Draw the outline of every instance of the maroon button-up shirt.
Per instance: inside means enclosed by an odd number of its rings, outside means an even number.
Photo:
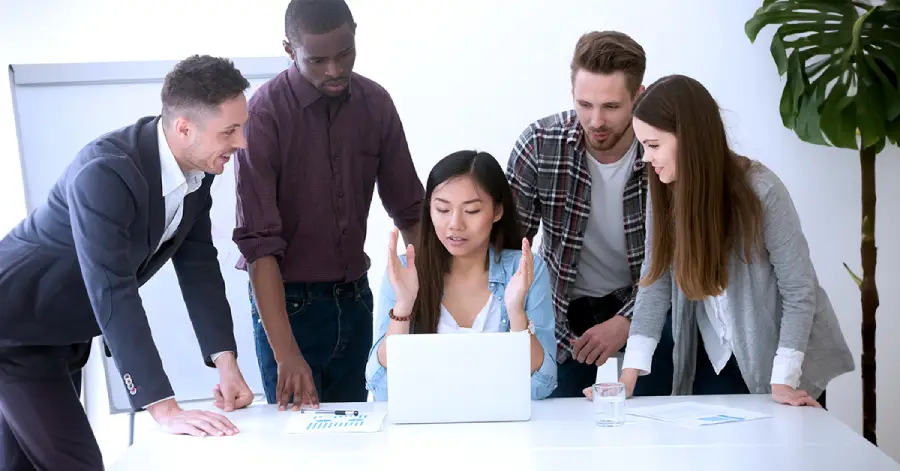
[[[376,182],[384,207],[398,228],[405,229],[418,222],[425,192],[415,170],[399,115],[387,91],[373,81],[357,74],[352,75],[349,94],[342,99],[326,98],[292,66],[256,90],[248,104],[250,117],[244,128],[248,146],[234,154],[237,207],[233,238],[242,255],[236,267],[245,270],[248,263],[269,255],[276,255],[285,282],[352,281],[367,273],[368,261],[364,251],[368,215]]]

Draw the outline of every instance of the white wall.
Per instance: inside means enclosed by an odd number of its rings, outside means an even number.
[[[742,27],[762,0],[694,0],[566,1],[567,8],[551,7],[548,0],[369,1],[350,0],[358,23],[358,71],[380,81],[393,95],[402,116],[419,173],[424,178],[434,161],[454,150],[476,147],[491,152],[504,162],[517,133],[532,120],[570,106],[568,64],[575,41],[581,33],[596,29],[616,29],[630,33],[648,52],[647,83],[667,73],[686,73],[705,83],[724,108],[732,139],[738,150],[771,166],[789,186],[800,213],[821,281],[830,294],[852,349],[859,358],[859,293],[842,268],[842,261],[859,268],[859,168],[855,153],[803,144],[780,124],[777,107],[782,88],[768,51],[769,30],[756,45],[749,45]],[[0,64],[124,60],[179,59],[196,52],[233,56],[280,55],[285,1],[257,0],[256,4],[226,0],[127,2],[107,0],[81,0],[77,2],[0,0]],[[878,163],[879,202],[877,236],[880,243],[878,282],[882,290],[878,344],[879,372],[879,434],[883,450],[900,460],[900,409],[890,398],[900,397],[900,379],[895,359],[900,357],[900,347],[893,340],[900,331],[900,263],[900,218],[889,202],[900,200],[900,189],[888,176],[900,174],[900,151],[889,147]],[[6,74],[0,74],[0,187],[0,233],[5,233],[25,214],[16,141]],[[861,424],[859,370],[836,380],[828,390],[830,411],[858,431]],[[375,198],[367,247],[373,261],[373,285],[379,285],[390,223]],[[100,438],[109,457],[121,453],[125,421],[106,421]]]

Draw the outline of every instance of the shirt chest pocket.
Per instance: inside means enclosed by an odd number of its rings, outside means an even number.
[[[381,159],[380,154],[376,148],[362,148],[357,154],[358,158],[354,161],[352,171],[356,181],[356,188],[362,188],[364,196],[372,194],[376,180]]]

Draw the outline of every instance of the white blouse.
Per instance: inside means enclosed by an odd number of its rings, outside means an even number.
[[[493,333],[500,332],[501,319],[502,315],[500,302],[493,294],[488,300],[484,307],[480,310],[475,319],[471,328],[460,327],[442,303],[437,333]]]
[[[720,373],[733,354],[733,313],[728,309],[727,291],[720,296],[708,297],[703,301],[704,313],[698,313],[697,319],[706,352],[716,373]],[[793,349],[778,347],[773,362],[771,384],[785,384],[797,388],[800,379],[804,353]],[[623,368],[636,368],[643,374],[649,374],[653,354],[658,342],[651,338],[639,335],[632,335],[628,339]]]

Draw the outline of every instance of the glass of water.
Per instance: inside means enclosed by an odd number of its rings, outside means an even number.
[[[592,385],[593,395],[593,404],[595,412],[595,418],[597,426],[610,427],[622,426],[625,422],[625,409],[626,393],[625,384],[618,382],[611,383],[600,383]]]

